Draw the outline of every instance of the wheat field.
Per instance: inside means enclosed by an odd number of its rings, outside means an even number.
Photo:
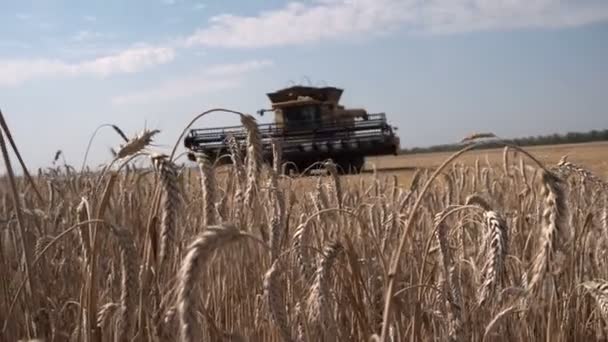
[[[567,159],[545,164],[525,150],[507,145],[498,160],[476,159],[470,163],[460,162],[476,147],[474,143],[432,168],[419,168],[407,186],[389,173],[342,177],[330,160],[319,165],[322,175],[306,178],[282,176],[280,143],[274,143],[274,164],[268,165],[261,160],[261,144],[255,118],[242,114],[241,119],[249,134],[245,147],[231,140],[232,165],[217,167],[204,154],[196,155],[196,169],[149,146],[159,131],[146,131],[126,140],[117,148],[115,159],[101,171],[78,170],[66,165],[43,169],[30,178],[7,175],[2,180],[0,211],[0,341],[383,341],[598,341],[608,339],[608,268],[608,185],[601,177]],[[144,161],[148,167],[133,167],[134,160]],[[3,155],[8,153],[2,136]]]

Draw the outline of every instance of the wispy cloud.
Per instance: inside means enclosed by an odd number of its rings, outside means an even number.
[[[168,63],[174,59],[175,54],[174,49],[163,47],[139,46],[130,48],[115,54],[75,63],[69,63],[61,60],[45,59],[32,59],[22,60],[0,59],[0,86],[14,86],[35,78],[86,75],[91,75],[99,77],[105,77],[113,74],[128,73],[133,73],[158,65]]]
[[[441,34],[494,29],[508,29],[537,27],[552,28],[578,26],[608,20],[608,2],[596,0],[393,0],[318,0],[312,3],[293,2],[280,9],[265,11],[253,16],[243,16],[224,14],[211,18],[207,27],[200,29],[185,39],[185,46],[197,45],[227,47],[261,47],[307,43],[352,37],[388,31],[392,29],[400,28],[411,32],[417,32]]]
[[[136,104],[144,103],[169,101],[191,96],[223,90],[235,88],[239,86],[242,82],[242,78],[244,74],[272,66],[273,62],[269,60],[253,60],[239,63],[214,65],[202,71],[173,79],[152,88],[114,97],[111,102],[115,105]]]
[[[195,5],[194,3],[193,9],[198,11],[201,10],[205,9],[208,6],[204,3],[196,3]]]

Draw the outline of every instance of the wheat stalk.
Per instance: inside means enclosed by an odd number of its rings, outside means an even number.
[[[113,124],[110,125],[113,129],[124,141],[128,143],[129,142],[129,138],[126,135],[117,125]]]
[[[463,138],[460,142],[463,143],[468,143],[473,142],[480,139],[489,138],[496,138],[496,134],[489,132],[476,132],[478,133],[473,133]]]
[[[604,234],[608,233],[608,194],[606,194],[604,199],[604,203],[603,205],[601,221],[602,227]]]
[[[515,305],[508,307],[497,314],[490,322],[486,327],[484,332],[483,341],[485,341],[489,338],[490,334],[501,320],[508,315],[512,313],[518,309],[519,308]]]
[[[273,154],[273,168],[275,175],[279,175],[283,173],[282,167],[283,163],[282,156],[282,145],[280,140],[278,139],[273,139],[271,142]]]
[[[441,212],[435,215],[434,222],[436,229],[436,235],[439,245],[439,254],[441,265],[443,266],[445,291],[448,295],[449,317],[449,341],[460,341],[462,337],[463,318],[462,317],[462,298],[459,286],[456,280],[456,273],[455,268],[452,264],[452,256],[448,241],[447,227],[444,222],[444,218],[445,212]]]

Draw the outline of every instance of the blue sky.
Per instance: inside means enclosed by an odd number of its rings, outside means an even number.
[[[608,0],[363,0],[255,1],[181,0],[87,1],[31,0],[0,3],[0,106],[30,167],[49,166],[55,151],[62,149],[69,164],[80,165],[90,135],[99,124],[114,123],[131,135],[146,127],[162,130],[157,140],[159,150],[170,148],[185,125],[196,113],[218,106],[252,113],[268,106],[265,93],[295,83],[344,87],[343,101],[347,106],[367,108],[370,112],[386,112],[391,122],[398,127],[403,146],[410,147],[453,142],[472,132],[489,131],[508,137],[608,128]],[[109,149],[122,142],[111,130],[101,130],[89,157],[93,166],[110,159]],[[236,123],[235,117],[216,113],[198,122],[198,128]]]

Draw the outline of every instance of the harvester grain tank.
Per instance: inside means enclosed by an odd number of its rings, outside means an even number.
[[[339,102],[344,90],[334,87],[293,86],[267,94],[272,108],[260,110],[258,114],[263,115],[267,112],[274,112],[274,123],[259,125],[263,146],[264,160],[272,162],[272,140],[278,140],[281,145],[286,172],[293,171],[303,171],[316,163],[331,159],[338,165],[342,173],[357,173],[363,168],[365,156],[397,154],[400,146],[399,138],[395,133],[395,128],[388,123],[384,113],[369,114],[365,109],[353,108],[346,108]],[[232,126],[202,129],[192,129],[184,140],[185,147],[192,152],[205,152],[213,161],[229,153],[227,138],[232,135],[238,142],[244,142],[247,133],[242,126]],[[229,157],[220,159],[229,161]]]

